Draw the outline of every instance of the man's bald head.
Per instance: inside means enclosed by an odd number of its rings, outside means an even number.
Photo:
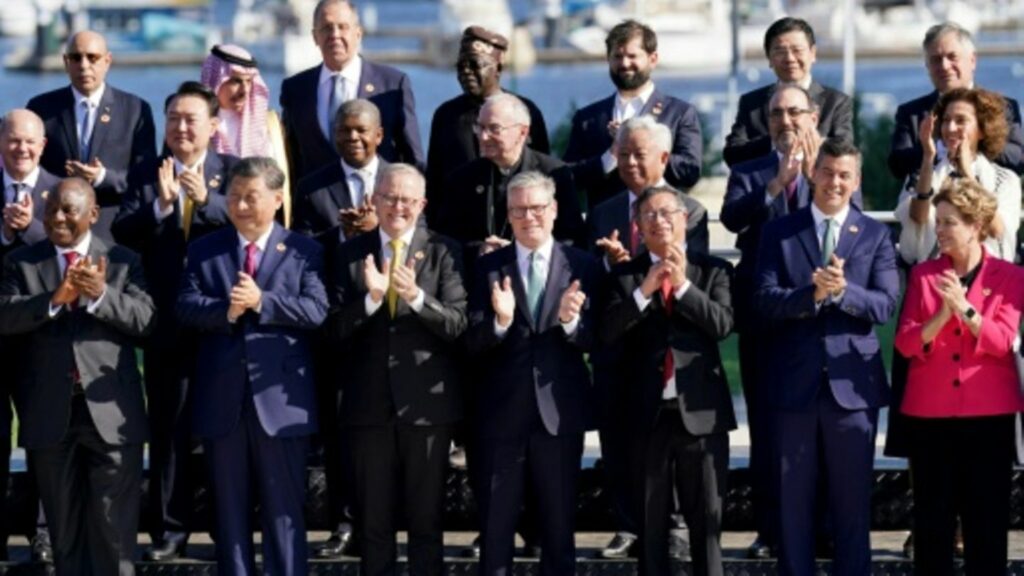
[[[0,155],[3,159],[4,170],[15,180],[20,181],[29,175],[38,165],[46,142],[44,126],[42,121],[34,112],[24,109],[16,109],[9,112],[0,126]]]
[[[87,181],[78,177],[71,177],[62,180],[46,199],[43,222],[46,233],[51,242],[58,247],[67,248],[77,245],[98,219],[99,213],[96,203],[95,191]]]
[[[65,47],[64,60],[65,67],[72,85],[77,91],[86,96],[91,95],[103,85],[112,60],[105,38],[98,33],[91,31],[81,31],[71,36],[68,40]]]

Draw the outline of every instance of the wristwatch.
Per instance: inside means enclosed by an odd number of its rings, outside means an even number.
[[[933,197],[935,193],[934,188],[930,188],[927,192],[923,193],[917,193],[915,196],[917,200],[924,201],[928,201]]]
[[[973,306],[969,306],[962,314],[965,320],[972,320],[977,314],[976,310]]]

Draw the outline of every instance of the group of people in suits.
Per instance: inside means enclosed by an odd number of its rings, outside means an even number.
[[[163,103],[166,120],[161,154],[149,104],[104,82],[113,58],[101,34],[80,31],[67,41],[64,59],[70,85],[33,98],[0,126],[4,203],[0,248],[0,354],[23,359],[0,383],[13,398],[39,496],[38,557],[52,556],[59,574],[131,573],[138,524],[143,443],[150,444],[149,560],[166,562],[186,554],[195,482],[188,455],[201,444],[214,501],[218,569],[226,574],[255,574],[252,506],[258,501],[265,573],[306,574],[310,555],[303,514],[306,457],[315,441],[323,445],[332,535],[313,554],[326,558],[358,551],[366,574],[394,574],[399,523],[408,528],[411,573],[443,572],[443,499],[450,444],[462,437],[479,508],[481,573],[510,573],[517,530],[539,549],[542,575],[575,571],[574,500],[585,431],[599,429],[617,532],[603,557],[638,556],[641,574],[668,574],[673,530],[686,525],[695,573],[722,574],[720,533],[734,411],[717,343],[738,331],[742,382],[748,408],[758,538],[747,552],[754,558],[778,556],[780,574],[811,575],[821,533],[833,542],[836,574],[870,572],[870,490],[879,409],[898,402],[921,500],[914,514],[921,570],[949,573],[955,520],[961,516],[969,571],[1005,562],[1012,415],[1022,408],[1010,350],[1020,310],[1019,270],[1010,264],[1020,212],[1021,127],[1016,101],[976,88],[971,36],[952,22],[930,29],[923,46],[935,93],[900,107],[889,165],[906,181],[900,202],[918,258],[898,254],[889,230],[863,213],[850,97],[814,81],[815,33],[802,19],[786,17],[765,33],[764,52],[778,81],[744,95],[723,154],[731,170],[721,216],[742,254],[736,267],[709,254],[707,210],[685,192],[699,181],[704,150],[696,108],[656,88],[657,36],[635,20],[616,25],[605,39],[613,94],[575,113],[564,158],[551,156],[544,119],[533,102],[501,89],[507,38],[478,26],[464,31],[455,71],[463,92],[436,110],[425,163],[407,75],[362,57],[358,10],[349,0],[320,0],[311,33],[323,63],[283,81],[279,124],[254,58],[238,45],[215,46],[198,81],[186,81]],[[906,358],[901,385],[891,394],[874,328],[898,313],[900,256],[913,265],[895,346]],[[975,454],[963,434],[991,438],[991,449]],[[958,375],[940,395],[925,388],[953,371]],[[144,380],[135,361],[135,347],[143,348]],[[9,437],[9,405],[0,410]]]

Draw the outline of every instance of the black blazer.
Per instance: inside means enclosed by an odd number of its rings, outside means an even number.
[[[345,175],[338,159],[317,169],[299,182],[297,192],[293,197],[293,221],[292,230],[308,236],[316,236],[339,224],[339,210],[353,207]],[[374,190],[381,184],[381,170],[389,163],[380,157]]]
[[[507,200],[505,187],[495,185],[498,169],[493,162],[485,158],[478,158],[458,169],[449,176],[445,185],[446,192],[436,227],[437,231],[453,238],[464,244],[467,258],[472,258],[485,238],[492,234],[511,239],[511,228],[507,221]],[[511,176],[528,171],[538,171],[554,179],[556,186],[555,198],[558,203],[558,216],[555,223],[554,234],[557,239],[575,244],[582,242],[585,232],[584,224],[571,170],[557,158],[524,148],[520,164]],[[491,211],[487,205],[491,198]]]
[[[59,184],[61,179],[41,167],[35,187],[30,191],[33,204],[33,220],[25,230],[15,231],[15,238],[9,245],[0,244],[0,259],[20,246],[33,244],[46,239],[46,233],[43,226],[44,209],[47,196]],[[7,190],[0,190],[0,206],[3,203]],[[3,187],[3,177],[4,171],[0,168],[0,187]]]
[[[618,343],[621,347],[623,364],[630,367],[630,378],[620,384],[636,391],[632,394],[619,394],[620,398],[633,398],[625,408],[636,418],[635,422],[647,430],[653,428],[662,399],[664,357],[670,348],[674,350],[676,382],[679,406],[684,426],[691,435],[702,435],[725,432],[737,428],[731,398],[717,344],[732,331],[733,317],[730,295],[731,265],[722,259],[688,251],[686,276],[692,283],[681,299],[674,301],[671,316],[667,315],[660,291],[656,292],[649,306],[640,312],[632,293],[640,286],[653,262],[648,253],[613,268],[607,283],[606,303],[602,315],[601,340],[608,344]]]
[[[769,103],[777,87],[775,82],[742,95],[739,101],[736,119],[727,138],[723,152],[723,157],[727,165],[731,167],[739,163],[761,157],[773,151],[768,126]],[[853,122],[853,103],[851,98],[843,93],[812,80],[808,93],[819,109],[818,131],[823,137],[843,139],[852,143],[854,139]]]
[[[568,145],[563,157],[566,162],[572,165],[578,186],[586,191],[588,207],[593,207],[620,191],[623,187],[615,171],[605,175],[600,156],[609,149],[613,142],[607,127],[612,118],[616,94],[582,108],[573,116]],[[700,121],[696,108],[686,102],[663,93],[655,89],[640,115],[651,115],[659,122],[669,127],[672,134],[672,149],[664,177],[671,186],[684,191],[694,186],[700,178],[703,156],[703,145]]]
[[[406,162],[423,169],[424,160],[411,83],[406,74],[392,67],[373,63],[363,58],[360,83],[356,97],[368,99],[379,108],[384,137],[377,154],[391,162]],[[285,131],[289,157],[291,181],[296,184],[317,169],[339,158],[333,142],[323,135],[317,115],[318,82],[322,65],[318,65],[283,80],[281,91],[282,123]]]
[[[521,438],[536,431],[538,422],[551,435],[581,434],[591,426],[591,378],[583,355],[590,350],[594,327],[593,302],[600,285],[600,267],[596,260],[586,252],[555,242],[538,323],[528,311],[525,288],[516,261],[515,243],[479,258],[470,301],[470,327],[466,334],[466,346],[481,369],[476,392],[478,400],[476,414],[479,433],[483,438]],[[500,340],[494,333],[495,317],[491,303],[491,286],[509,276],[516,301],[515,315],[507,333]],[[558,310],[561,297],[573,280],[579,280],[583,291],[588,297],[575,332],[568,336],[559,323]]]
[[[49,315],[50,299],[62,280],[56,249],[48,240],[15,251],[5,260],[3,280],[0,284],[0,335],[19,335],[26,340],[26,353],[21,360],[25,365],[15,389],[14,398],[20,419],[19,444],[29,449],[53,446],[60,442],[66,433],[70,416],[73,372],[78,370],[90,414],[98,432],[105,442],[116,445],[140,443],[148,439],[147,422],[141,376],[138,370],[135,346],[151,331],[155,317],[155,307],[147,293],[141,262],[136,254],[125,248],[109,245],[94,234],[89,251],[92,260],[107,257],[107,291],[97,309],[90,314],[83,303],[72,311],[63,307],[53,319]]]
[[[371,253],[379,267],[383,259],[379,229],[356,237],[335,247],[332,285],[330,290],[332,310],[329,322],[334,336],[341,342],[347,358],[346,369],[339,371],[342,385],[342,422],[349,426],[382,425],[396,420],[409,425],[450,425],[461,418],[462,406],[458,360],[458,339],[466,328],[467,295],[462,276],[462,258],[459,245],[454,241],[418,227],[407,250],[408,258],[414,259],[417,285],[424,291],[424,306],[418,314],[399,297],[395,318],[391,318],[385,300],[372,316],[366,316],[365,301],[367,293],[363,271],[364,261]]]
[[[150,104],[135,95],[121,91],[107,84],[98,109],[90,147],[91,155],[99,159],[107,170],[104,179],[96,189],[98,203],[101,208],[100,221],[92,227],[93,233],[108,240],[112,239],[110,228],[135,171],[156,157],[156,132]],[[79,159],[79,145],[75,120],[75,101],[71,87],[69,86],[33,97],[26,106],[43,119],[47,141],[40,164],[52,174],[66,175],[65,162],[70,159]]]
[[[587,217],[588,237],[588,246],[598,258],[603,258],[604,251],[595,245],[599,239],[609,236],[614,230],[618,230],[619,238],[624,246],[628,245],[630,237],[630,228],[629,190],[619,193],[591,210]],[[707,210],[700,202],[688,195],[684,195],[683,200],[688,213],[687,235],[686,233],[687,250],[706,254],[709,253],[709,238]]]
[[[920,168],[922,151],[919,139],[919,125],[926,115],[930,114],[938,100],[939,95],[936,90],[926,95],[902,104],[897,108],[888,161],[889,169],[896,178],[902,180],[912,173],[916,173]],[[1024,134],[1019,105],[1015,99],[1004,96],[1006,107],[1006,117],[1010,130],[1004,150],[993,160],[998,164],[1003,166],[1018,174],[1024,173]]]

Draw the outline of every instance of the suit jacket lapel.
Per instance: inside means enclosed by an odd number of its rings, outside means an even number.
[[[986,297],[992,294],[992,288],[1000,285],[1002,281],[1002,275],[1000,269],[987,265],[994,257],[987,253],[983,257],[983,262],[977,276],[971,286],[966,295],[967,300],[979,311],[983,311],[985,307],[985,301]]]
[[[114,96],[112,88],[108,85],[105,89],[97,110],[95,112],[96,116],[93,120],[93,126],[92,139],[90,145],[90,153],[93,157],[97,157],[97,151],[102,150],[110,130],[109,126],[117,111],[114,108]]]
[[[71,158],[78,159],[80,147],[79,146],[75,114],[76,103],[74,93],[70,85],[66,90],[66,105],[62,107],[61,116],[61,122],[63,126],[66,140],[68,153]]]
[[[860,237],[861,227],[859,223],[862,217],[861,213],[851,207],[851,208],[840,232],[839,241],[836,246],[835,253],[839,258],[846,259],[851,254],[856,243]]]
[[[803,247],[813,270],[821,265],[822,255],[818,240],[813,217],[810,210],[806,208],[799,211],[799,231],[797,236]]]
[[[562,245],[555,241],[552,249],[551,258],[544,294],[541,301],[541,311],[539,315],[540,322],[536,329],[540,331],[544,330],[558,322],[558,310],[562,295],[571,283],[571,270]]]
[[[339,209],[349,208],[353,207],[350,193],[347,182],[347,178],[339,162],[335,162],[336,177],[332,178],[333,182],[327,188],[329,194]]]
[[[514,242],[508,249],[508,256],[505,263],[502,267],[502,277],[498,282],[502,282],[505,277],[511,278],[511,284],[516,302],[516,311],[532,330],[536,330],[536,325],[531,315],[528,310],[528,301],[526,295],[525,287],[518,267],[517,258],[517,252]]]
[[[287,254],[289,249],[283,241],[284,235],[284,229],[274,222],[272,231],[269,237],[258,269],[257,269],[255,281],[261,289],[265,289],[277,266],[283,261]]]
[[[374,84],[374,79],[371,75],[369,62],[364,58],[362,58],[360,76],[360,82],[357,88],[357,97],[363,99],[367,99],[371,96],[373,96],[377,88]]]
[[[49,256],[43,259],[38,266],[38,271],[42,285],[50,292],[56,291],[61,282],[61,277],[59,265],[57,259],[59,256],[54,245],[47,240],[50,247]]]

